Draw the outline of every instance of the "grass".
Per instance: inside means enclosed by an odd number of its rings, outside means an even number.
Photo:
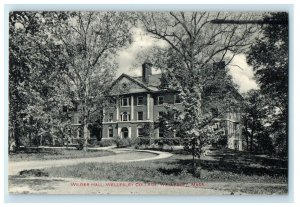
[[[45,191],[49,190],[53,190],[55,189],[55,185],[60,182],[68,182],[61,179],[51,179],[53,180],[45,179],[33,179],[20,176],[11,176],[9,179],[9,188],[13,187],[19,189],[17,190],[23,194],[32,193],[28,190],[23,191],[23,187],[25,187],[25,189],[35,189],[37,192],[45,190]]]
[[[100,157],[104,156],[113,155],[114,153],[110,151],[97,151],[89,150],[88,151],[69,149],[49,149],[36,153],[28,153],[22,152],[14,154],[10,154],[9,157],[9,161],[22,161],[43,160],[51,160],[56,159],[54,160],[63,159],[81,158],[96,157]]]
[[[250,166],[246,168],[242,165],[236,171],[236,165],[241,162],[232,163],[230,159],[225,161],[223,158],[219,163],[219,168],[215,161],[203,160],[202,161],[201,177],[195,177],[191,172],[191,157],[186,155],[175,155],[167,159],[143,162],[121,163],[83,163],[76,165],[65,167],[55,167],[47,169],[50,177],[70,177],[94,180],[100,180],[136,182],[151,182],[161,184],[167,184],[178,183],[187,184],[197,182],[201,182],[209,184],[204,186],[206,188],[253,194],[282,194],[287,193],[287,176],[284,171],[280,171],[277,173],[276,169],[271,170],[270,165],[263,168],[260,165],[258,173],[253,169],[248,173],[249,168],[257,168],[257,166]],[[200,169],[198,168],[198,173],[200,173]],[[264,186],[260,184],[264,182]]]
[[[175,153],[172,157],[166,159],[141,162],[119,163],[82,163],[70,166],[49,168],[42,170],[50,177],[63,177],[103,181],[145,182],[147,183],[168,184],[181,183],[179,184],[204,183],[203,188],[206,188],[218,190],[229,191],[234,194],[238,193],[257,194],[287,194],[287,160],[264,156],[259,156],[253,155],[243,152],[237,152],[228,150],[217,154],[209,156],[197,161],[197,165],[196,176],[192,174],[192,160],[190,155],[187,155]],[[36,154],[19,154],[13,155],[13,159],[18,160],[31,159],[58,159],[80,157],[89,157],[110,155],[112,152],[104,151],[93,151],[61,150],[54,153]],[[24,175],[36,176],[29,171]]]

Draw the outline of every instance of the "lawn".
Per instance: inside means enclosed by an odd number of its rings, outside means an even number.
[[[202,169],[198,168],[196,177],[191,172],[191,157],[187,155],[181,155],[177,154],[167,159],[143,162],[121,163],[83,163],[76,165],[65,167],[60,167],[48,168],[47,171],[51,177],[70,177],[104,181],[105,180],[114,181],[151,182],[161,184],[183,183],[187,184],[196,182],[211,183],[208,185],[204,185],[203,187],[222,190],[230,190],[233,192],[240,192],[252,194],[283,194],[287,193],[287,170],[283,165],[287,162],[282,162],[266,161],[266,158],[248,157],[237,157],[233,155],[226,155],[213,159],[207,159],[201,160]]]
[[[100,157],[104,156],[113,155],[114,153],[110,151],[106,151],[102,150],[101,151],[89,150],[88,151],[69,149],[44,149],[39,152],[31,153],[19,152],[21,153],[11,154],[9,156],[9,161],[22,161],[43,160],[51,160],[56,159],[54,160],[63,159],[81,158],[96,157]]]

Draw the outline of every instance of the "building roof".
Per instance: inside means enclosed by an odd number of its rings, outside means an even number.
[[[159,87],[161,84],[161,80],[162,74],[152,74],[154,75],[149,75],[149,84],[146,85],[149,87]],[[130,76],[134,79],[138,81],[143,82],[142,77],[143,76]]]

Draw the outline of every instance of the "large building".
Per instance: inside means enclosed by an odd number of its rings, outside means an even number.
[[[110,94],[110,104],[103,110],[102,135],[103,139],[107,139],[117,137],[124,139],[136,138],[142,136],[143,128],[147,122],[152,124],[159,120],[159,119],[166,110],[165,104],[172,105],[182,111],[183,107],[177,93],[173,91],[166,90],[159,86],[165,83],[162,74],[152,74],[152,68],[150,63],[144,63],[142,66],[142,76],[135,77],[123,74],[115,80],[111,87]],[[242,150],[242,138],[240,122],[240,113],[235,113],[231,112],[226,114],[219,120],[225,123],[226,128],[225,132],[228,139],[227,143],[228,147],[233,149]],[[157,139],[163,138],[164,134],[160,128],[153,128],[152,138]]]

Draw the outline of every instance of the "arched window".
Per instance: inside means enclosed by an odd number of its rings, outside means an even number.
[[[129,134],[129,132],[128,128],[124,127],[121,129],[122,137],[123,138],[128,138]]]
[[[121,121],[129,121],[130,119],[130,114],[127,112],[123,112],[121,115]]]

